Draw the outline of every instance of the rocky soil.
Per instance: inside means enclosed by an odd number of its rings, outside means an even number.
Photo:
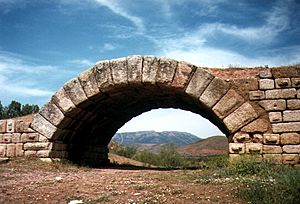
[[[201,184],[195,179],[195,175],[200,175],[206,170],[169,170],[147,169],[140,167],[132,167],[118,166],[107,168],[94,168],[94,169],[67,164],[55,163],[45,163],[37,160],[17,159],[0,165],[0,203],[11,203],[15,204],[22,203],[68,203],[73,200],[82,200],[83,203],[204,203],[244,203],[234,196],[236,188],[233,184]]]

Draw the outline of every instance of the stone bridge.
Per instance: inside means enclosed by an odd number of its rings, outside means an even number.
[[[232,159],[241,155],[255,155],[258,160],[265,159],[271,159],[277,163],[292,164],[299,164],[300,144],[300,67],[262,68],[240,68],[218,69],[198,67],[187,63],[164,58],[145,56],[132,56],[130,57],[98,62],[92,67],[68,82],[54,94],[49,102],[31,119],[30,116],[0,121],[0,157],[9,157],[35,155],[46,160],[55,159],[68,159],[74,162],[95,166],[106,162],[108,158],[108,144],[116,131],[132,118],[152,109],[161,108],[177,108],[193,112],[206,118],[214,124],[228,137],[229,145],[229,154]]]

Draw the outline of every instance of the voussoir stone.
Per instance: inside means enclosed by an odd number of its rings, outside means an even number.
[[[65,91],[74,104],[77,106],[82,103],[86,101],[87,101],[87,97],[82,87],[78,78],[74,78],[65,84],[64,87]]]
[[[95,76],[95,72],[94,69],[96,68],[91,68],[81,73],[78,77],[78,78],[85,93],[88,98],[91,98],[95,96],[100,93],[98,86]]]
[[[198,99],[213,79],[214,77],[213,75],[206,71],[201,68],[197,68],[190,81],[186,89],[186,93]]]
[[[104,92],[105,91],[113,86],[112,74],[111,73],[110,65],[109,61],[105,60],[107,61],[101,61],[97,63],[94,67],[94,72],[95,78],[97,82],[98,88],[102,91]]]
[[[246,102],[245,103],[228,116],[223,120],[226,126],[231,133],[235,132],[237,130],[245,125],[258,117],[258,116],[255,110],[250,103]]]
[[[177,61],[166,58],[161,58],[159,61],[159,66],[157,74],[156,79],[157,84],[171,84],[177,67],[178,62]]]
[[[143,69],[142,82],[148,84],[155,84],[156,82],[156,77],[159,66],[159,60],[155,57],[143,57]]]
[[[110,60],[110,66],[112,74],[112,77],[114,84],[123,85],[128,83],[127,70],[127,62],[126,58],[117,58],[119,59]]]
[[[192,73],[196,67],[190,64],[183,62],[179,62],[177,66],[176,72],[174,78],[172,82],[172,87],[181,88],[183,88],[182,89],[186,87],[188,83]]]
[[[143,58],[140,56],[129,56],[131,57],[127,57],[128,75],[128,82],[131,83],[141,83],[142,81],[142,76],[143,62]]]
[[[222,119],[228,115],[233,111],[239,107],[244,102],[244,98],[238,94],[235,90],[231,89],[221,98],[221,100],[213,107],[213,111],[217,114],[216,115]]]
[[[42,134],[48,138],[49,139],[54,137],[55,135],[59,133],[59,129],[52,124],[48,121],[42,116],[39,114],[35,114],[34,117],[33,122],[31,124],[31,128]]]
[[[215,77],[205,90],[200,97],[200,101],[208,107],[213,107],[226,93],[229,89],[229,86],[227,82],[222,79]]]
[[[71,119],[67,117],[64,116],[64,115],[58,107],[52,102],[48,102],[48,103],[43,106],[43,107],[39,112],[41,115],[54,125],[54,126],[63,128],[71,122]]]

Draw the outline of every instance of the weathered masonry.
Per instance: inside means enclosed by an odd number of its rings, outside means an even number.
[[[0,157],[8,157],[34,155],[45,159],[56,158],[68,159],[78,163],[97,165],[107,161],[107,146],[112,137],[121,126],[132,118],[144,112],[157,108],[178,108],[196,113],[208,119],[227,135],[229,142],[229,155],[233,158],[246,154],[256,155],[257,159],[271,159],[277,163],[292,164],[299,164],[300,144],[300,67],[229,69],[214,69],[197,67],[187,63],[164,58],[134,56],[109,61],[101,61],[75,78],[68,82],[52,96],[51,100],[31,119],[19,118],[0,121]]]

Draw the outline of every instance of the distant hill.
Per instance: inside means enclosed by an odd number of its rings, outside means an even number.
[[[177,149],[178,152],[187,156],[203,156],[207,155],[224,154],[228,152],[228,141],[226,137],[224,136],[215,136],[205,139],[201,140],[194,143],[179,147]]]
[[[176,145],[177,146],[181,146],[193,143],[197,141],[202,140],[201,139],[194,135],[189,133],[184,132],[170,131],[159,132],[151,131],[138,131],[140,132],[136,132],[116,133],[115,136],[111,139],[113,140],[120,144],[125,145],[137,145],[142,144],[155,145],[168,144],[172,143]]]

